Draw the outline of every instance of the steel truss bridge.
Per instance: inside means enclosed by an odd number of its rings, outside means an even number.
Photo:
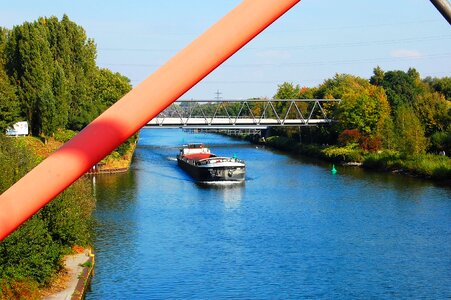
[[[274,99],[253,99],[251,100],[179,100],[173,103],[156,117],[149,122],[145,127],[150,128],[188,128],[211,129],[228,129],[232,128],[241,129],[246,129],[250,128],[259,129],[265,129],[272,126],[312,126],[334,122],[333,113],[340,103],[341,99],[290,99],[286,100]]]

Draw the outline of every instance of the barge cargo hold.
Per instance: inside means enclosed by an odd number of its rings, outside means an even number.
[[[202,183],[211,182],[234,182],[238,183],[245,181],[245,162],[234,157],[233,158],[225,157],[220,157],[210,152],[210,149],[203,144],[189,144],[183,146],[177,156],[178,165],[196,180]]]

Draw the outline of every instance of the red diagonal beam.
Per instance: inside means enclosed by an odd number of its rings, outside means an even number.
[[[90,124],[76,136],[25,176],[0,196],[0,241],[81,176],[93,165],[107,155],[178,98],[202,79],[293,6],[301,0],[245,0],[208,30],[170,60]]]

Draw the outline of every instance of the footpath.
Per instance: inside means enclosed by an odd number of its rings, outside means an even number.
[[[87,249],[82,253],[66,256],[64,260],[65,266],[67,273],[67,280],[65,283],[65,288],[59,291],[43,297],[44,300],[73,300],[84,299],[84,296],[89,286],[91,278],[94,273],[94,266],[95,262],[94,255]]]

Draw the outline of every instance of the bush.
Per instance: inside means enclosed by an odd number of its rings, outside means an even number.
[[[16,281],[2,280],[0,278],[0,299],[39,299],[42,297],[40,293],[38,288],[38,284],[34,282],[25,281],[21,280]]]
[[[361,150],[359,149],[357,144],[349,144],[348,146],[342,147],[333,146],[323,149],[322,152],[326,157],[333,161],[340,162],[359,162],[363,161],[363,156]]]
[[[89,182],[85,179],[81,179],[48,204],[0,243],[0,299],[7,298],[11,295],[27,289],[24,285],[28,284],[31,291],[34,284],[41,285],[47,284],[55,273],[61,268],[61,257],[70,250],[70,246],[77,244],[87,246],[90,242],[90,236],[91,214],[94,207],[94,200]],[[0,194],[36,165],[38,160],[32,152],[18,140],[4,137],[0,135],[0,164],[1,168],[0,177]]]
[[[61,267],[60,258],[63,253],[63,248],[53,240],[44,220],[35,215],[18,229],[8,236],[0,245],[0,278],[14,281],[19,280],[32,280],[42,285],[48,283],[55,271]]]
[[[54,136],[55,140],[65,143],[74,137],[77,133],[77,132],[71,130],[65,129],[58,129]]]
[[[430,154],[420,155],[402,156],[398,153],[393,151],[383,151],[385,152],[368,154],[365,158],[363,166],[369,168],[383,170],[402,170],[409,173],[441,180],[451,180],[451,159],[445,156],[442,156]]]
[[[346,129],[340,134],[338,138],[338,142],[342,145],[354,144],[359,142],[361,138],[361,136],[359,130],[355,129]]]
[[[445,151],[448,155],[451,154],[451,130],[446,131],[448,132],[443,131],[441,132],[435,132],[430,138],[431,145],[431,149],[430,150],[437,152]]]
[[[281,150],[289,151],[293,151],[297,146],[299,144],[292,139],[286,137],[278,136],[272,136],[268,138],[267,137],[266,143],[271,146]]]
[[[121,157],[125,155],[130,148],[133,143],[135,143],[138,137],[137,133],[123,143],[117,148],[116,147],[115,152],[119,153],[120,158]]]
[[[366,155],[363,162],[363,166],[368,168],[384,170],[390,170],[394,168],[399,168],[401,165],[401,158],[399,152],[395,151],[382,151],[384,152],[372,153]]]

